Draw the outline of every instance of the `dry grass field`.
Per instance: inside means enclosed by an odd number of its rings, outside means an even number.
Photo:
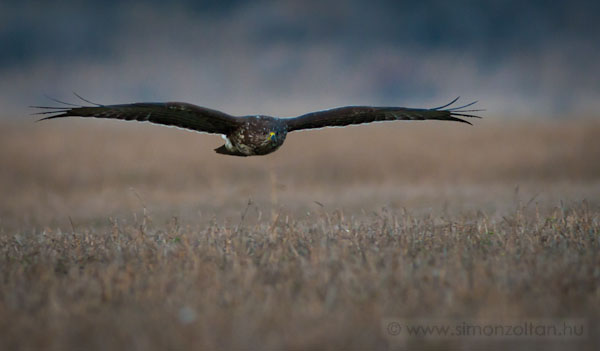
[[[532,342],[544,349],[596,349],[600,341],[597,331],[600,309],[600,125],[594,121],[493,123],[489,118],[470,126],[443,122],[391,123],[290,134],[280,151],[264,157],[240,158],[218,155],[211,150],[223,144],[219,137],[142,124],[97,120],[68,119],[39,123],[3,123],[0,127],[0,350],[121,350],[334,349],[530,349]],[[382,324],[384,319],[484,319],[489,321],[582,318],[589,336],[575,339],[461,338],[390,338]]]

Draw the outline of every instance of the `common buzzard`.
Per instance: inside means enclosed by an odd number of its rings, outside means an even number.
[[[466,110],[477,101],[459,107],[449,108],[458,98],[443,106],[428,109],[397,107],[349,106],[314,112],[291,118],[281,118],[262,115],[234,116],[215,110],[187,103],[177,102],[155,103],[138,103],[111,105],[96,104],[80,97],[83,100],[95,106],[81,106],[53,100],[64,105],[63,107],[32,106],[49,110],[38,114],[53,114],[40,120],[44,120],[70,116],[106,118],[126,120],[146,121],[158,124],[178,127],[206,133],[222,134],[226,144],[214,150],[218,153],[237,156],[265,155],[275,151],[284,143],[287,133],[300,130],[342,126],[382,121],[407,120],[441,120],[471,123],[458,117],[481,117],[469,114],[480,110]]]

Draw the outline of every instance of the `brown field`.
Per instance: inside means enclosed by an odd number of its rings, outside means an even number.
[[[600,295],[600,123],[592,121],[493,124],[488,117],[472,127],[450,123],[391,123],[290,134],[282,148],[270,156],[241,158],[218,155],[211,150],[223,144],[220,138],[150,125],[108,121],[67,119],[41,123],[2,123],[0,131],[0,349],[56,350],[311,349],[448,349],[529,347],[538,342],[543,349],[595,348],[599,345]],[[390,338],[381,325],[386,318],[502,321],[548,319],[559,321],[576,318],[586,321],[587,338],[484,339],[470,338]]]

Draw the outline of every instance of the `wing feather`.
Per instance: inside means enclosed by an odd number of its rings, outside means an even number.
[[[440,120],[453,121],[471,124],[471,123],[459,117],[480,118],[479,116],[472,115],[464,112],[474,112],[483,110],[467,110],[455,109],[439,110],[439,108],[447,107],[458,100],[456,99],[449,104],[433,109],[427,109],[395,107],[348,106],[327,110],[314,112],[292,118],[286,119],[289,132],[298,130],[351,125],[383,121],[408,120]],[[462,108],[474,105],[474,103],[462,106]]]
[[[38,107],[52,110],[39,113],[41,114],[53,114],[39,120],[43,120],[66,117],[90,117],[116,119],[134,121],[146,121],[158,124],[183,128],[201,132],[221,134],[227,134],[239,126],[240,122],[238,118],[219,111],[181,102],[169,102],[165,103],[138,103],[114,105],[85,106],[69,108]]]

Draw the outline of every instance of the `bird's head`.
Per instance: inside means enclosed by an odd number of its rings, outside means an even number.
[[[255,116],[247,119],[247,125],[246,130],[247,138],[246,142],[254,143],[259,150],[254,150],[259,154],[265,154],[273,151],[283,144],[287,133],[287,125],[284,120],[268,116]]]

